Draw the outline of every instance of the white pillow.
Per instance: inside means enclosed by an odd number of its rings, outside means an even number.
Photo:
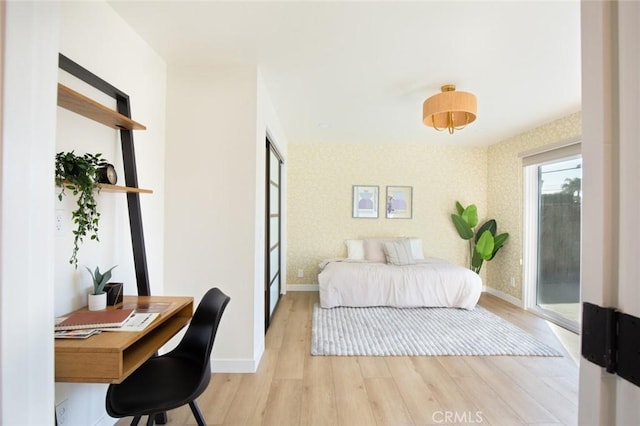
[[[373,262],[387,263],[386,255],[384,249],[384,243],[385,239],[364,239],[364,248],[365,260]]]
[[[406,239],[401,240],[387,241],[384,242],[384,249],[388,263],[396,265],[410,265],[416,263],[412,255],[412,250],[410,241]]]
[[[424,260],[423,245],[422,239],[418,238],[410,238],[408,239],[410,243],[412,256],[414,260]]]
[[[362,240],[344,240],[347,247],[347,251],[348,259],[355,260],[365,260],[364,241]]]

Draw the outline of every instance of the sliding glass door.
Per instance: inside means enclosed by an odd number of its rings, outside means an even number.
[[[279,300],[281,292],[281,275],[280,271],[281,253],[281,172],[282,160],[274,146],[267,140],[266,189],[266,232],[265,287],[265,330],[269,328],[270,321]]]
[[[579,332],[580,314],[581,225],[582,188],[582,160],[580,154],[529,165],[525,167],[526,202],[525,211],[526,222],[525,261],[525,283],[528,288],[527,307],[554,322],[575,332]]]

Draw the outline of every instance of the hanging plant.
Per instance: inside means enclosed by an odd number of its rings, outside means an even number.
[[[74,231],[74,248],[69,262],[77,268],[77,256],[79,245],[88,234],[91,240],[99,241],[98,234],[98,227],[100,214],[97,210],[97,206],[94,196],[100,189],[98,180],[97,169],[108,164],[105,160],[101,158],[102,153],[94,154],[86,153],[80,157],[72,152],[60,152],[56,154],[55,171],[55,177],[56,185],[62,188],[57,198],[61,201],[66,189],[70,191],[77,197],[77,209],[72,212],[72,219],[76,227]]]

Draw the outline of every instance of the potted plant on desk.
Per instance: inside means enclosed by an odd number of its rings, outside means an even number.
[[[88,295],[88,310],[101,310],[106,308],[107,302],[107,295],[104,289],[105,285],[111,277],[111,272],[117,265],[112,267],[103,274],[99,272],[99,266],[92,272],[87,266],[86,268],[92,276],[93,282],[93,293]]]

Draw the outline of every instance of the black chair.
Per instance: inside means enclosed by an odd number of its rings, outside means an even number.
[[[210,356],[217,329],[223,313],[230,298],[217,288],[212,288],[204,295],[193,316],[184,336],[176,348],[166,354],[150,358],[120,384],[113,384],[109,386],[106,397],[106,410],[109,415],[117,418],[134,416],[131,426],[137,425],[142,415],[149,415],[147,426],[152,426],[156,415],[184,405],[188,403],[198,424],[205,426],[205,422],[195,400],[207,387],[211,378],[210,365]]]

